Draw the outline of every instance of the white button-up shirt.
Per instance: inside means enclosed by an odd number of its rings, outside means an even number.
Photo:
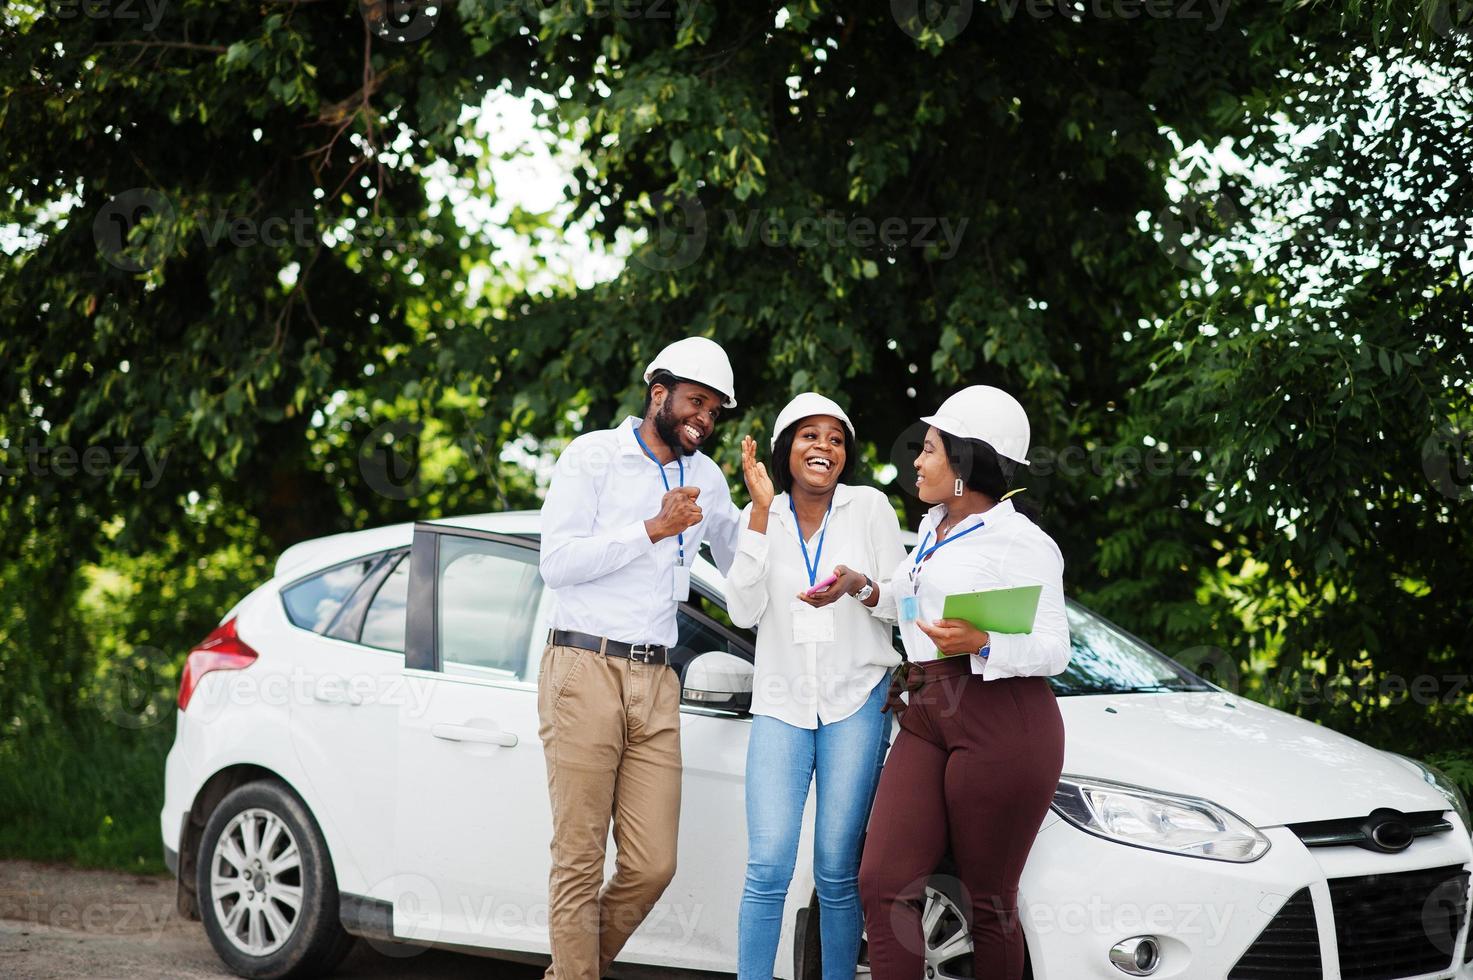
[[[793,726],[811,730],[846,719],[861,707],[877,683],[901,658],[891,643],[894,606],[877,612],[847,595],[827,607],[834,615],[834,640],[822,642],[794,643],[792,605],[798,592],[810,587],[798,529],[786,493],[777,495],[770,506],[767,534],[749,529],[750,505],[742,512],[740,544],[726,582],[727,611],[735,625],[757,628],[752,714],[771,716]],[[820,557],[816,558],[820,531],[807,541],[809,561],[817,561],[816,581],[823,581],[840,563],[877,581],[905,555],[898,520],[888,499],[875,488],[839,485],[835,489]]]
[[[914,586],[911,574],[920,546],[896,566],[889,580],[882,584],[880,603],[892,617],[902,596],[916,595],[921,619],[931,622],[941,619],[945,597],[952,594],[1035,585],[1042,587],[1032,632],[1025,634],[990,633],[989,657],[970,656],[972,671],[987,680],[1019,676],[1048,676],[1062,672],[1072,658],[1062,585],[1063,559],[1055,541],[1005,499],[984,513],[969,515],[947,533],[943,546],[922,562]],[[899,624],[908,659],[919,663],[939,658],[934,643],[914,622]],[[924,517],[917,532],[920,544],[936,545],[935,528],[946,515],[945,505],[936,505]],[[979,523],[984,526],[961,538],[956,537]]]
[[[678,639],[677,602],[672,598],[678,545],[676,536],[652,543],[643,522],[658,515],[666,488],[659,465],[644,453],[633,433],[640,420],[631,416],[616,428],[581,434],[560,455],[541,510],[540,573],[555,597],[554,628],[584,632],[624,642],[673,646]],[[685,485],[698,487],[702,521],[683,532],[685,563],[693,566],[703,539],[710,544],[716,563],[725,573],[736,551],[740,515],[731,499],[725,476],[712,459],[699,452],[682,458]],[[662,468],[671,489],[681,484],[680,468],[674,460]]]

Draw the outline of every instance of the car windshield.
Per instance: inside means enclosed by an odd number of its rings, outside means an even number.
[[[1064,672],[1048,679],[1059,696],[1121,693],[1145,693],[1213,690],[1206,682],[1160,653],[1086,609],[1071,602],[1067,608],[1072,651],[1071,662]]]

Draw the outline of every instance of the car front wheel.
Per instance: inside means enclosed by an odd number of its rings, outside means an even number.
[[[925,950],[925,980],[970,980],[974,977],[970,928],[963,910],[965,892],[953,875],[937,873],[927,882],[922,910],[922,934]],[[820,908],[815,894],[806,910],[800,910],[795,939],[795,976],[800,980],[819,980],[822,975],[819,923]],[[862,939],[856,976],[861,978],[870,975],[867,933]],[[1024,980],[1032,980],[1031,962],[1025,947]]]
[[[207,935],[224,964],[241,976],[266,980],[320,976],[331,972],[347,953],[355,939],[340,926],[338,893],[331,860],[317,825],[301,801],[281,783],[262,781],[240,786],[225,797],[210,816],[200,843],[197,884],[201,916]]]

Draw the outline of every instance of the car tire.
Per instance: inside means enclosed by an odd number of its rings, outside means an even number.
[[[967,930],[960,911],[965,907],[965,892],[949,860],[928,879],[926,887],[926,906],[923,910],[923,921],[929,921],[934,914],[937,918],[935,934],[926,936],[927,977],[942,980],[949,978],[970,978],[974,976],[971,952],[938,962],[936,945],[944,942],[954,929]],[[815,893],[811,898],[808,907],[798,911],[794,939],[794,975],[797,980],[820,980],[822,973],[820,922],[821,910]],[[867,937],[862,939],[857,974],[869,973]],[[1032,980],[1031,958],[1025,943],[1024,980]]]
[[[239,976],[268,980],[322,976],[331,973],[351,949],[355,938],[344,930],[339,919],[339,898],[334,869],[320,830],[303,802],[283,784],[275,781],[257,781],[238,787],[227,795],[211,813],[202,836],[196,865],[200,915],[208,938],[224,964]]]
[[[819,920],[820,911],[816,893],[811,898],[808,907],[797,910],[794,937],[794,980],[821,980],[822,972]]]
[[[966,944],[969,951],[952,959],[940,960],[938,947],[946,945],[947,925],[956,925],[969,933],[962,910],[968,906],[967,891],[957,876],[953,861],[948,857],[944,864],[927,882],[927,902],[923,916],[927,921],[936,916],[937,929],[925,938],[927,952],[928,976],[943,980],[948,977],[970,978],[975,976],[969,938]],[[1025,938],[1022,980],[1033,980],[1030,952]]]

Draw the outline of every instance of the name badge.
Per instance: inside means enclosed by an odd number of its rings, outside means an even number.
[[[691,569],[689,565],[677,563],[674,568],[672,598],[676,601],[685,601],[689,598],[691,575]]]
[[[916,621],[919,617],[919,608],[918,597],[914,595],[903,595],[898,597],[899,605],[899,622],[904,623],[910,623]]]
[[[795,599],[790,604],[792,622],[793,638],[794,643],[807,643],[830,642],[835,639],[835,626],[834,611],[832,605],[816,608]]]

